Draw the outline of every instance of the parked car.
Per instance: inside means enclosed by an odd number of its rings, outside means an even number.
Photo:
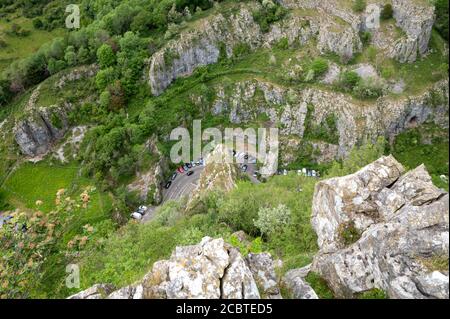
[[[243,171],[241,172],[246,172],[248,168],[248,166],[246,165],[242,165],[241,170]]]
[[[168,181],[165,185],[164,187],[167,189],[169,189],[172,183],[171,181]]]
[[[137,213],[142,214],[140,215],[144,215],[147,209],[147,206],[142,205],[137,209]]]
[[[184,164],[183,166],[183,170],[186,171],[190,170],[189,169],[189,166],[188,168],[187,164]]]
[[[192,168],[192,164],[190,163],[186,163],[185,165],[189,168],[187,169],[191,169]]]
[[[187,171],[187,176],[190,176],[194,174],[194,172],[193,171],[189,171],[188,173]]]
[[[249,159],[249,155],[247,154],[245,154],[244,157],[245,160],[248,160]]]
[[[141,220],[142,219],[142,215],[137,212],[133,212],[131,215],[131,218],[138,220]]]
[[[175,172],[171,177],[171,181],[174,181],[176,178],[178,174]]]
[[[184,173],[184,171],[183,167],[180,167],[176,170],[180,173]]]

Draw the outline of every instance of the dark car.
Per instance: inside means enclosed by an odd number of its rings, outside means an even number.
[[[185,165],[189,168],[187,169],[191,169],[192,168],[192,164],[190,163],[186,163]]]
[[[248,168],[248,166],[247,165],[243,165],[241,168],[242,172],[246,172]]]
[[[187,176],[190,176],[194,174],[194,172],[193,171],[189,171],[187,174]]]
[[[171,181],[168,181],[165,185],[164,187],[167,189],[169,189],[172,183]]]
[[[176,178],[178,174],[176,172],[171,176],[171,180],[174,181]]]
[[[245,154],[244,159],[246,160],[250,159],[249,158],[248,154]]]
[[[184,171],[188,171],[189,169],[189,168],[185,163],[182,168],[183,168]]]

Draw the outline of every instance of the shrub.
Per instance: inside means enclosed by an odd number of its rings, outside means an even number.
[[[341,74],[340,79],[339,85],[343,90],[348,92],[353,90],[354,87],[358,85],[361,80],[360,76],[355,72],[353,71],[346,71]]]
[[[306,82],[310,82],[319,77],[323,75],[328,71],[329,67],[327,60],[326,60],[322,58],[317,58],[313,60],[309,66],[308,70],[306,73],[304,80]]]
[[[238,58],[247,55],[251,52],[251,47],[246,43],[239,43],[233,47],[233,57]]]
[[[111,46],[107,45],[108,44],[103,44],[102,46],[98,48],[97,53],[97,59],[101,68],[106,68],[112,66],[115,62],[116,58]]]
[[[285,204],[280,204],[274,208],[265,207],[267,208],[260,208],[258,212],[258,218],[254,223],[256,227],[260,230],[262,234],[270,236],[276,233],[282,233],[285,227],[290,224],[291,218],[291,211]]]
[[[254,20],[258,23],[260,27],[263,32],[268,32],[271,24],[280,20],[286,15],[286,9],[277,4],[272,1],[268,0],[262,0],[262,9],[253,13]]]
[[[388,3],[389,4],[384,5],[383,9],[382,10],[380,15],[381,19],[386,20],[391,19],[393,16],[393,10],[392,5]]]
[[[362,99],[372,99],[377,98],[381,96],[383,92],[383,88],[379,82],[372,79],[366,79],[368,80],[363,80],[358,83],[353,89],[353,92],[356,97]]]
[[[360,33],[360,37],[363,44],[365,45],[369,44],[372,38],[372,34],[370,32],[366,31]]]
[[[41,19],[39,18],[35,18],[34,20],[33,18],[32,24],[33,22],[33,27],[36,29],[43,29],[44,25]]]
[[[352,10],[358,13],[359,13],[363,12],[366,8],[366,1],[364,0],[354,0],[353,3]]]

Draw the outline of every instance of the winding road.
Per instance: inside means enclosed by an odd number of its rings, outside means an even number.
[[[177,172],[177,177],[172,182],[172,184],[169,189],[163,188],[163,193],[162,191],[163,199],[161,205],[166,202],[172,200],[177,200],[183,197],[188,195],[194,191],[198,184],[201,174],[204,169],[204,165],[202,165],[191,168],[189,171],[191,171],[194,173],[190,176],[187,175],[187,172],[183,173]],[[250,181],[255,184],[260,183],[260,181],[255,177],[253,175],[256,170],[256,165],[248,163],[248,159],[244,162],[248,167],[247,172],[246,172],[249,177]],[[148,208],[141,221],[141,222],[145,223],[153,219],[155,211],[157,207],[153,206]],[[251,161],[252,157],[250,155],[249,160]]]

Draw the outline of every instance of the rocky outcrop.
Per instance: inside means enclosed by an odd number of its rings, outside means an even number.
[[[433,88],[421,95],[396,99],[382,98],[372,102],[366,102],[356,101],[347,95],[331,91],[314,88],[309,88],[298,90],[282,87],[272,83],[255,80],[249,80],[234,84],[226,88],[220,85],[216,87],[216,97],[210,108],[212,113],[217,114],[227,115],[232,123],[246,123],[257,120],[263,113],[268,117],[267,125],[279,127],[281,136],[296,136],[302,139],[307,125],[319,126],[326,121],[327,117],[335,117],[336,127],[334,133],[338,135],[337,153],[331,146],[323,149],[337,154],[338,159],[346,156],[353,147],[364,140],[374,140],[381,135],[391,140],[398,134],[414,125],[419,125],[427,121],[432,121],[444,128],[448,128],[448,80],[436,83]],[[437,105],[433,105],[431,94],[437,94],[443,98]],[[369,71],[362,65],[358,68],[369,77]],[[307,123],[307,112],[311,112],[309,118]],[[318,149],[324,148],[322,144]]]
[[[68,130],[69,126],[67,115],[68,111],[71,107],[70,103],[62,107],[56,107],[58,106],[30,110],[19,120],[17,120],[13,131],[14,133],[15,139],[23,154],[30,156],[36,156],[46,153],[56,141],[60,140]]]
[[[96,75],[99,69],[99,67],[96,63],[91,65],[87,65],[78,67],[62,75],[59,79],[55,84],[55,88],[61,89],[67,85],[68,83],[73,82],[78,80],[92,77]]]
[[[152,137],[146,142],[144,151],[152,154],[160,158],[146,170],[142,172],[137,172],[135,180],[127,186],[127,189],[132,192],[137,192],[141,201],[148,203],[156,204],[156,205],[161,203],[163,199],[162,192],[162,187],[164,180],[164,173],[167,169],[167,163],[157,146],[157,141],[156,137]]]
[[[236,186],[236,182],[239,176],[239,171],[232,154],[232,150],[223,144],[218,144],[211,153],[209,153],[205,159],[205,167],[200,176],[200,178],[197,186],[190,197],[187,207],[190,209],[206,194],[213,190],[220,190],[226,192],[232,190]]]
[[[312,270],[320,274],[338,297],[351,298],[363,292],[376,288],[386,291],[390,298],[448,298],[448,271],[440,269],[433,269],[433,259],[442,256],[449,256],[449,198],[447,193],[434,186],[428,173],[423,165],[403,175],[404,168],[391,156],[383,157],[352,175],[326,180],[318,183],[314,192],[312,223],[318,237],[319,252],[314,258]]]
[[[315,0],[300,1],[296,0],[277,0],[282,5],[291,9],[299,8],[306,9],[322,10],[332,17],[338,17],[347,23],[356,32],[365,31],[367,30],[374,33],[375,45],[386,52],[390,56],[396,59],[402,63],[407,62],[414,62],[420,56],[424,55],[428,50],[428,46],[435,17],[433,5],[425,1],[395,0],[392,1],[393,15],[396,25],[401,29],[404,34],[398,37],[394,34],[386,33],[380,28],[376,29],[370,28],[366,22],[368,17],[366,11],[359,14],[354,12],[349,4],[338,0],[321,1]],[[344,36],[345,44],[336,42],[335,47],[345,46],[349,50],[352,36],[348,37]],[[386,1],[372,1],[369,5],[376,6],[381,11]],[[333,41],[333,37],[329,37],[330,41]]]
[[[275,267],[273,259],[269,253],[265,253],[255,254],[251,253],[246,257],[246,261],[252,273],[260,292],[265,298],[270,299],[281,299],[280,289],[279,288],[275,271]]]
[[[435,17],[434,10],[436,9],[432,5],[427,3],[407,0],[392,0],[393,14],[397,25],[405,32],[405,36],[400,38],[396,42],[392,44],[389,54],[401,62],[414,62],[420,56],[425,54],[428,50],[428,44],[430,39]]]
[[[308,274],[312,265],[309,265],[302,268],[297,269],[293,269],[287,272],[284,276],[282,280],[282,284],[286,287],[290,294],[293,299],[319,299],[315,291],[311,287],[310,285],[305,282],[305,278]]]
[[[262,296],[279,296],[279,291],[271,257],[267,254],[254,254],[244,259],[239,250],[225,243],[223,239],[213,239],[205,236],[199,244],[190,246],[177,247],[168,260],[162,260],[154,263],[152,270],[139,283],[116,290],[110,285],[96,285],[68,298],[73,299],[103,298],[116,299],[241,299],[258,299]],[[108,287],[107,294],[103,293],[106,289],[99,293],[99,287]],[[261,284],[262,292],[258,290],[257,282]],[[268,266],[268,269],[262,268]]]
[[[332,52],[338,55],[345,61],[349,60],[356,52],[360,51],[362,46],[357,31],[344,21],[338,20],[324,11],[319,14],[309,14],[305,12],[292,12],[282,21],[272,24],[268,33],[262,32],[260,26],[254,21],[252,12],[260,10],[260,5],[257,1],[244,4],[240,4],[238,12],[225,16],[220,13],[196,22],[195,26],[181,33],[177,39],[172,40],[160,50],[153,55],[150,62],[149,82],[153,95],[159,95],[177,78],[191,75],[196,68],[217,62],[222,54],[228,57],[233,56],[233,49],[240,44],[248,45],[252,49],[264,47],[271,47],[285,37],[290,45],[296,42],[303,45],[314,37],[318,39],[317,47],[322,54]]]

